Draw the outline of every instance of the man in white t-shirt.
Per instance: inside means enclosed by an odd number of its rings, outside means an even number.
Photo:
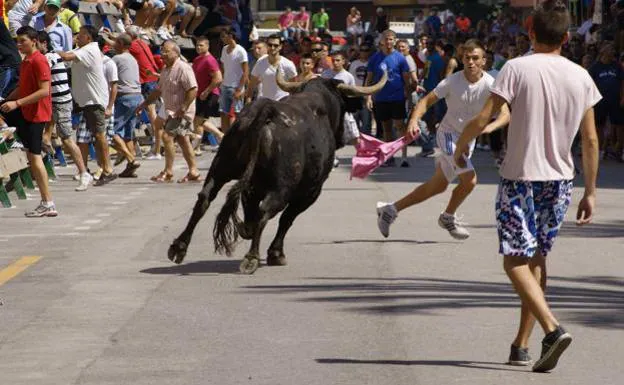
[[[410,47],[408,41],[404,39],[397,40],[397,49],[405,58],[407,62],[409,70],[409,77],[411,82],[410,87],[411,91],[415,91],[418,84],[417,67],[415,62],[410,52]]]
[[[458,142],[454,159],[461,165],[470,143],[482,132],[481,128],[502,105],[510,105],[511,120],[508,130],[509,147],[500,171],[501,179],[496,200],[496,213],[500,252],[504,257],[504,268],[522,302],[518,333],[511,346],[509,363],[515,365],[529,365],[528,343],[535,321],[539,322],[545,334],[540,357],[533,366],[533,371],[544,372],[552,370],[573,338],[559,323],[549,308],[544,295],[546,283],[546,255],[550,252],[571,200],[572,181],[574,177],[574,167],[571,149],[574,138],[580,127],[582,139],[585,192],[577,211],[577,226],[591,222],[594,210],[598,161],[598,144],[593,107],[601,99],[601,95],[586,70],[560,55],[562,44],[567,40],[570,16],[564,2],[547,0],[535,10],[530,35],[535,54],[508,61],[499,74],[493,87],[491,96],[480,113],[468,124]]]
[[[282,47],[281,39],[279,35],[275,34],[267,38],[268,54],[258,60],[252,69],[249,86],[247,90],[247,100],[251,100],[252,96],[259,84],[263,85],[258,91],[257,96],[266,98],[277,101],[289,95],[289,94],[278,87],[276,81],[276,71],[280,71],[287,80],[294,78],[297,74],[296,66],[292,61],[280,55],[280,51]]]
[[[242,109],[244,104],[245,87],[248,83],[249,71],[247,53],[243,47],[237,44],[235,32],[232,28],[221,32],[221,39],[224,44],[220,58],[223,68],[223,81],[220,88],[220,97],[221,131],[226,134],[236,116]]]
[[[349,67],[349,71],[353,76],[355,80],[355,84],[358,86],[363,86],[366,79],[368,62],[372,49],[370,45],[366,43],[364,43],[359,46],[359,54],[358,59],[352,61]],[[370,136],[372,130],[371,123],[371,117],[372,119],[371,111],[366,106],[364,102],[365,98],[361,97],[363,102],[360,110],[356,112],[354,116],[359,125],[359,131]]]
[[[414,41],[417,41],[420,35],[426,32],[425,31],[426,18],[424,15],[424,10],[420,9],[416,11],[416,15],[414,19]]]
[[[58,52],[63,60],[72,62],[72,93],[75,100],[83,114],[87,127],[96,138],[96,151],[98,162],[104,170],[95,186],[104,185],[117,178],[113,171],[109,158],[108,143],[106,134],[107,128],[105,111],[109,103],[109,93],[108,84],[104,75],[103,57],[97,42],[98,32],[94,26],[85,25],[81,27],[76,39],[79,48],[69,52]]]
[[[332,69],[325,70],[321,75],[323,78],[340,80],[345,84],[352,86],[356,86],[356,82],[354,76],[344,68],[346,64],[346,59],[343,53],[339,52],[332,54]],[[343,121],[344,129],[343,141],[356,146],[359,136],[359,132],[356,121],[352,113],[348,112],[345,112]],[[335,158],[334,166],[338,166],[337,158]]]
[[[473,39],[466,42],[463,59],[464,70],[451,75],[439,83],[435,89],[417,103],[417,107],[413,109],[408,124],[408,133],[413,139],[420,131],[418,122],[430,107],[441,99],[445,99],[448,109],[436,133],[438,145],[442,152],[437,158],[435,172],[432,178],[401,199],[393,203],[377,202],[378,228],[384,237],[388,237],[390,226],[398,216],[398,212],[417,204],[445,191],[448,186],[456,177],[460,181],[454,189],[445,211],[439,216],[438,225],[448,231],[453,238],[462,240],[469,238],[469,232],[457,218],[455,214],[459,206],[469,195],[476,185],[476,174],[470,158],[475,142],[471,142],[466,166],[458,167],[453,159],[455,144],[468,121],[481,110],[489,95],[490,86],[494,83],[494,79],[483,71],[485,64],[485,47],[478,41]],[[489,124],[489,131],[503,124],[509,115],[505,108],[500,119]]]

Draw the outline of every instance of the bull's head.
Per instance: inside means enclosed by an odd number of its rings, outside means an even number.
[[[375,84],[370,86],[352,86],[342,83],[336,85],[337,90],[341,92],[344,96],[351,97],[355,97],[366,96],[374,94],[381,90],[385,85],[388,79],[387,72],[384,71],[382,78]],[[281,71],[276,71],[276,82],[279,88],[286,92],[293,93],[301,91],[303,87],[307,82],[305,81],[286,81],[283,77]]]

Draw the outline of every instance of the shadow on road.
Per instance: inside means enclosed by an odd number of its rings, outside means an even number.
[[[462,361],[456,360],[370,360],[343,358],[320,358],[314,360],[318,363],[325,364],[338,364],[377,365],[389,365],[412,366],[426,366],[459,367],[475,369],[482,369],[504,371],[527,371],[526,368],[514,368],[503,363],[493,362]]]
[[[337,240],[325,242],[308,242],[303,244],[310,245],[319,245],[342,244],[347,244],[370,243],[376,244],[391,243],[402,243],[422,245],[437,244],[441,243],[441,242],[431,241],[421,241],[410,239],[349,239],[345,240]],[[459,243],[457,242],[442,242],[443,243]]]
[[[624,237],[624,221],[622,220],[603,223],[594,223],[584,226],[577,226],[572,222],[566,222],[563,226],[560,232],[560,236],[564,237],[579,238],[615,238]]]
[[[422,158],[417,156],[408,158],[411,168],[400,168],[396,167],[380,168],[374,171],[367,179],[377,182],[408,183],[424,183],[433,175],[435,158]],[[597,181],[597,188],[624,189],[624,178],[621,177],[624,166],[620,162],[606,161],[601,161]],[[490,153],[476,151],[472,158],[479,180],[479,184],[497,185],[500,180],[498,170]],[[582,175],[577,175],[574,181],[575,188],[582,188],[584,184]],[[579,157],[575,155],[574,160],[578,167],[581,167],[581,161]],[[347,158],[343,161],[351,167]]]
[[[148,274],[183,275],[220,274],[238,274],[240,262],[240,260],[221,260],[213,261],[209,260],[193,262],[185,264],[162,267],[150,268],[142,270],[139,272]]]
[[[446,310],[490,308],[499,309],[518,308],[519,300],[509,283],[504,283],[424,278],[404,278],[388,279],[339,277],[335,278],[308,278],[319,283],[296,285],[263,285],[245,286],[246,292],[281,295],[302,294],[296,301],[307,302],[341,303],[345,305],[344,311],[378,315],[412,315],[416,314],[429,315]],[[556,310],[562,321],[580,324],[590,327],[610,329],[624,329],[624,277],[579,277],[571,278],[549,277],[550,284],[546,295],[552,308]]]

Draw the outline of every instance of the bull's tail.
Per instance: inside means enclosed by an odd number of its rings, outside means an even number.
[[[249,138],[251,153],[247,166],[242,176],[237,183],[232,186],[227,195],[226,201],[216,218],[215,225],[213,231],[213,237],[216,253],[224,253],[230,257],[238,238],[238,229],[240,222],[237,212],[243,191],[247,190],[251,181],[256,165],[260,150],[261,138],[264,126],[267,120],[273,115],[274,107],[270,104],[268,99],[262,99],[256,103],[265,103],[254,119],[248,123],[242,120],[236,123],[247,125],[240,129],[248,131],[244,134]]]

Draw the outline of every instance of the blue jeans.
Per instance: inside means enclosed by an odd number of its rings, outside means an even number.
[[[115,102],[114,115],[114,133],[127,141],[133,140],[134,136],[134,130],[137,124],[136,108],[144,101],[142,94],[136,93],[138,94],[129,94],[118,96]]]
[[[292,36],[294,35],[294,29],[292,28],[287,28],[283,30],[282,29],[281,33],[285,40],[287,40]]]
[[[372,129],[372,112],[364,106],[364,107],[355,113],[355,118],[358,123],[360,132],[367,135],[371,135]]]
[[[5,98],[17,87],[19,76],[19,72],[18,68],[14,67],[6,67],[2,66],[0,69],[0,97]]]
[[[219,103],[220,112],[224,114],[228,114],[232,111],[237,114],[242,110],[244,104],[242,99],[234,99],[234,95],[236,87],[232,87],[221,85],[220,89],[221,91]]]
[[[418,124],[421,132],[420,137],[417,139],[422,148],[423,152],[434,150],[435,142],[435,136],[430,132],[429,132],[427,124],[423,120],[419,120]]]

